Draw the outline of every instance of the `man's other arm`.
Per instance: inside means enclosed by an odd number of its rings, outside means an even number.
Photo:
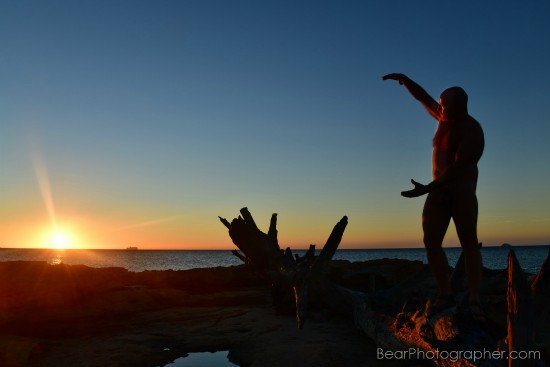
[[[433,190],[457,179],[463,178],[469,174],[468,170],[473,170],[477,169],[477,164],[484,150],[484,135],[480,126],[476,124],[469,133],[467,138],[462,140],[455,157],[455,161],[448,166],[438,177],[428,184],[424,185],[413,180],[410,181],[414,185],[414,189],[401,192],[402,196],[410,198],[417,197],[428,193]]]

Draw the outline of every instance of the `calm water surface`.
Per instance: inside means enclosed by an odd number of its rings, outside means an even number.
[[[214,367],[233,366],[237,366],[228,360],[228,351],[211,352],[197,353],[189,353],[186,357],[182,357],[177,359],[173,362],[164,366],[165,367]]]
[[[123,250],[62,250],[40,249],[0,249],[0,261],[46,261],[51,264],[58,264],[63,263],[72,265],[81,264],[93,267],[123,267],[131,271],[158,270],[184,270],[195,268],[238,265],[242,263],[239,259],[232,255],[230,250],[191,251],[187,250],[139,250],[135,251]],[[427,262],[425,250],[421,248],[413,249],[376,249],[354,250],[338,250],[333,258],[352,261],[362,261],[386,258],[397,258]],[[514,250],[522,267],[528,272],[537,273],[548,254],[548,246],[515,246]],[[485,267],[493,269],[506,269],[509,248],[493,247],[482,248],[482,254]],[[450,263],[453,267],[461,252],[461,248],[445,248]],[[296,254],[303,254],[305,250],[297,250]]]

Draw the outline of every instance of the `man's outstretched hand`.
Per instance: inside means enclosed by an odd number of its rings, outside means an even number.
[[[413,190],[403,191],[402,190],[401,195],[408,198],[418,197],[428,193],[429,191],[428,186],[426,185],[421,184],[412,179],[411,178],[411,182],[414,186]]]
[[[393,73],[385,75],[381,78],[384,80],[397,80],[401,86],[402,84],[403,86],[404,81],[407,77],[403,74],[397,73]]]

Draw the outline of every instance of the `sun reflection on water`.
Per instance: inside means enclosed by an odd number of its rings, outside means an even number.
[[[58,265],[63,264],[64,256],[64,251],[56,251],[48,262],[49,264],[54,265]]]

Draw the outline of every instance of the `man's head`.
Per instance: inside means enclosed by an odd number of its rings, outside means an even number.
[[[451,120],[457,117],[467,114],[467,108],[468,96],[464,90],[460,87],[452,87],[443,91],[440,96],[440,105],[442,106],[445,119],[449,119]]]

